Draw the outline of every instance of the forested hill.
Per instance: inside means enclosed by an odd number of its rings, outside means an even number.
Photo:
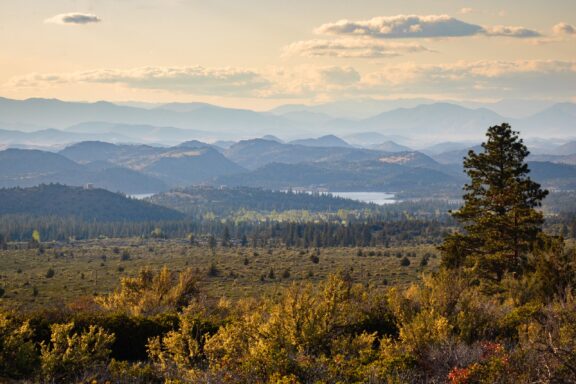
[[[56,184],[50,184],[29,188],[18,188],[0,189],[0,214],[20,214],[38,216],[44,216],[48,215],[65,217],[74,216],[84,220],[97,221],[141,221],[172,220],[181,219],[184,215],[172,209],[159,206],[146,202],[128,198],[121,194],[114,193],[101,189],[85,189],[78,187],[72,187]]]
[[[307,193],[300,193],[273,191],[257,188],[244,187],[226,188],[202,187],[189,187],[151,196],[148,200],[153,203],[175,209],[190,214],[202,214],[206,212],[211,212],[217,215],[225,215],[241,209],[263,212],[295,210],[307,210],[313,212],[335,212],[341,209],[361,210],[366,209],[376,209],[374,205],[328,195],[315,195]]]

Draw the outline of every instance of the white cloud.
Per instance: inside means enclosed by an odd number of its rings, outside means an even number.
[[[559,23],[553,26],[552,30],[554,35],[560,36],[563,35],[572,35],[576,34],[576,28],[572,25],[562,22]]]
[[[98,23],[102,20],[97,16],[93,14],[81,13],[66,13],[57,15],[45,20],[46,23],[66,25],[80,25],[94,23]]]
[[[473,12],[474,10],[473,8],[465,7],[463,8],[461,8],[459,12],[462,14],[469,14]]]
[[[505,26],[485,27],[465,22],[446,15],[399,15],[395,16],[388,16],[376,17],[369,20],[357,21],[341,20],[336,22],[323,24],[314,31],[319,34],[358,36],[365,36],[380,39],[409,38],[426,38],[457,37],[479,35],[517,37],[535,37],[540,35],[537,31],[515,26]]]
[[[293,56],[320,57],[324,56],[340,58],[379,58],[394,57],[409,53],[430,51],[421,45],[413,43],[405,43],[385,42],[377,40],[360,38],[355,39],[351,38],[327,40],[320,39],[303,41],[293,43],[284,48],[284,56]]]

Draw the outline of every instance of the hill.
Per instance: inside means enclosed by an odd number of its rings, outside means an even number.
[[[233,212],[244,210],[266,213],[274,211],[279,212],[290,210],[306,210],[312,212],[335,212],[341,209],[370,209],[372,205],[352,200],[334,197],[329,195],[316,195],[305,193],[281,192],[247,187],[225,188],[203,187],[189,187],[187,188],[174,190],[152,196],[146,200],[156,204],[172,208],[190,214],[196,215],[210,212],[220,216],[225,216]]]
[[[37,150],[8,149],[0,152],[0,183],[5,180],[16,178],[24,180],[39,177],[48,177],[60,172],[77,172],[82,170],[82,166],[63,156],[54,153]]]
[[[407,191],[411,192],[426,191],[430,193],[434,191],[459,191],[462,180],[455,176],[428,168],[414,167],[372,160],[373,161],[345,162],[324,162],[289,164],[272,163],[246,174],[221,177],[217,179],[217,183],[231,186],[244,186],[259,187],[269,189],[287,189],[295,187],[310,188],[324,187],[331,191],[371,191],[394,192]]]
[[[214,149],[209,147],[178,150],[171,150],[163,152],[159,157],[142,169],[144,172],[163,180],[172,186],[186,186],[205,182],[221,176],[243,173],[245,169],[224,157],[221,153]]]
[[[412,149],[406,146],[401,145],[393,141],[389,140],[379,144],[371,146],[369,147],[372,149],[387,152],[393,152],[391,153],[400,152],[405,152],[412,151]]]
[[[88,163],[98,161],[106,161],[117,167],[128,168],[163,181],[173,187],[190,185],[209,181],[218,176],[240,173],[245,171],[242,167],[229,160],[208,144],[197,141],[189,141],[174,147],[165,148],[142,145],[117,145],[99,142],[83,142],[67,147],[59,153],[81,163]]]
[[[229,148],[224,153],[227,158],[248,169],[256,169],[270,163],[279,163],[292,164],[304,162],[331,161],[356,161],[377,159],[383,153],[381,152],[364,149],[336,147],[311,147],[303,145],[283,144],[273,141],[258,139],[241,141]]]
[[[140,172],[122,167],[106,161],[106,156],[86,151],[85,157],[91,160],[85,164],[80,164],[59,154],[37,150],[8,149],[0,152],[0,187],[30,187],[45,183],[58,183],[76,186],[81,186],[89,183],[95,186],[113,191],[119,191],[131,194],[160,192],[168,189],[167,185],[157,178]],[[102,143],[101,147],[104,153],[111,153],[112,144]]]
[[[314,147],[338,147],[351,148],[351,145],[345,141],[334,135],[326,135],[321,137],[312,139],[303,139],[291,141],[290,144],[296,145],[300,145]]]
[[[72,216],[89,221],[141,221],[174,220],[183,218],[183,214],[173,210],[146,202],[128,198],[123,195],[100,189],[85,189],[78,187],[72,187],[55,184],[43,185],[30,188],[20,188],[0,189],[0,214],[19,214],[37,216],[54,216],[63,217]]]

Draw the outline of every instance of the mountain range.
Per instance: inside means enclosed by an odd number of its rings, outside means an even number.
[[[194,140],[170,147],[118,144],[90,141],[73,144],[56,153],[38,150],[8,149],[0,152],[0,187],[29,187],[44,183],[59,183],[78,186],[89,184],[110,190],[131,194],[156,193],[179,187],[197,185],[262,187],[275,190],[299,187],[307,189],[322,188],[332,191],[376,191],[428,195],[458,192],[465,179],[462,169],[462,159],[470,148],[478,152],[482,147],[451,143],[431,148],[430,155],[410,149],[402,152],[403,146],[385,141],[384,146],[394,149],[388,151],[342,146],[322,146],[326,141],[338,145],[344,141],[336,137],[314,139],[306,145],[261,139],[242,140],[225,149]],[[534,167],[534,178],[545,185],[559,189],[571,189],[576,187],[576,167],[570,161],[576,154],[566,155],[539,155],[529,158]],[[562,146],[568,152],[573,145],[569,143]],[[321,146],[310,146],[319,141]],[[448,151],[437,153],[441,148]]]
[[[31,146],[67,144],[88,140],[99,140],[118,143],[144,143],[166,145],[174,145],[180,142],[193,139],[211,142],[219,140],[236,140],[273,135],[285,140],[302,140],[327,135],[337,135],[349,140],[349,144],[369,147],[391,140],[408,147],[431,145],[448,139],[462,141],[471,140],[480,141],[488,126],[506,121],[522,133],[522,137],[554,137],[566,139],[575,137],[576,103],[561,103],[544,106],[545,102],[533,104],[541,106],[531,115],[523,114],[519,117],[508,117],[489,108],[494,104],[476,104],[473,108],[446,102],[419,101],[388,103],[389,109],[377,101],[372,104],[381,106],[380,110],[372,109],[373,114],[351,118],[349,114],[338,114],[332,109],[322,112],[315,107],[299,105],[280,107],[268,112],[259,112],[243,109],[226,108],[203,103],[190,103],[168,104],[150,108],[114,104],[107,102],[85,103],[43,99],[16,100],[0,98],[0,144],[5,146],[27,145]],[[22,136],[23,130],[29,133]]]

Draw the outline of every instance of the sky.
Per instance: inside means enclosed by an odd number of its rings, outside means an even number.
[[[428,98],[437,100],[492,101],[503,99],[537,99],[576,102],[576,0],[451,1],[411,0],[290,0],[19,0],[0,2],[0,96],[18,99],[37,97],[84,101],[132,101],[156,103],[177,102],[207,102],[227,106],[264,110],[278,105],[295,103],[314,104],[326,102],[366,99]]]

